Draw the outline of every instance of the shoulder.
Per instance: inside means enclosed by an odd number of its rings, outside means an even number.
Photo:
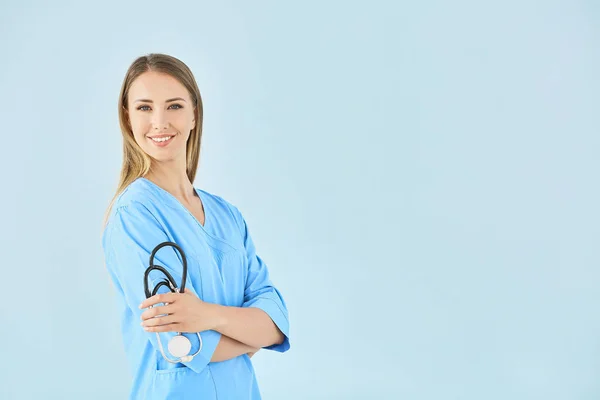
[[[138,178],[126,187],[120,195],[116,198],[109,215],[103,234],[103,242],[110,235],[116,226],[123,223],[123,218],[132,219],[142,219],[148,221],[156,219],[152,210],[160,205],[160,200],[159,195],[153,187],[149,185],[143,180]]]
[[[126,212],[138,212],[149,211],[161,204],[160,195],[155,188],[148,184],[145,180],[138,178],[127,186],[115,200],[109,218],[108,224],[110,224],[116,215]]]
[[[115,211],[125,207],[137,207],[142,206],[151,207],[155,204],[160,203],[160,194],[156,187],[144,179],[142,178],[138,178],[128,185],[124,190],[117,198],[114,205]]]

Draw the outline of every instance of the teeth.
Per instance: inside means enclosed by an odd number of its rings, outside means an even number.
[[[173,137],[171,136],[172,137],[158,138],[150,138],[154,141],[159,142],[163,142],[168,140]]]

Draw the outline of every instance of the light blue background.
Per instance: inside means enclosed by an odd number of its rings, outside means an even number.
[[[2,275],[0,399],[125,399],[130,382],[118,327],[118,315],[101,248],[101,219],[116,186],[121,160],[121,142],[116,109],[119,89],[127,67],[138,55],[163,51],[185,61],[196,74],[205,108],[204,143],[196,186],[220,195],[242,209],[259,250],[289,306],[293,348],[286,355],[261,351],[253,359],[264,399],[568,399],[600,399],[599,241],[600,237],[599,188],[599,7],[596,1],[449,2],[242,1],[116,2],[2,2],[0,9],[0,111],[2,126]]]

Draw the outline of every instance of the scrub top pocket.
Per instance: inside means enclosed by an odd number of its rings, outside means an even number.
[[[217,398],[215,386],[209,366],[198,373],[189,368],[184,366],[166,370],[156,370],[153,381],[150,389],[147,393],[147,400],[192,400],[203,399],[212,400]]]

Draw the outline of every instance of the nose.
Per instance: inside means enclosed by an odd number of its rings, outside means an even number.
[[[168,124],[164,123],[166,124],[159,124],[161,125],[154,124],[154,130],[157,131],[167,130],[168,128]]]
[[[152,121],[153,130],[156,131],[168,130],[169,126],[169,124],[165,117],[164,113],[156,112]]]

